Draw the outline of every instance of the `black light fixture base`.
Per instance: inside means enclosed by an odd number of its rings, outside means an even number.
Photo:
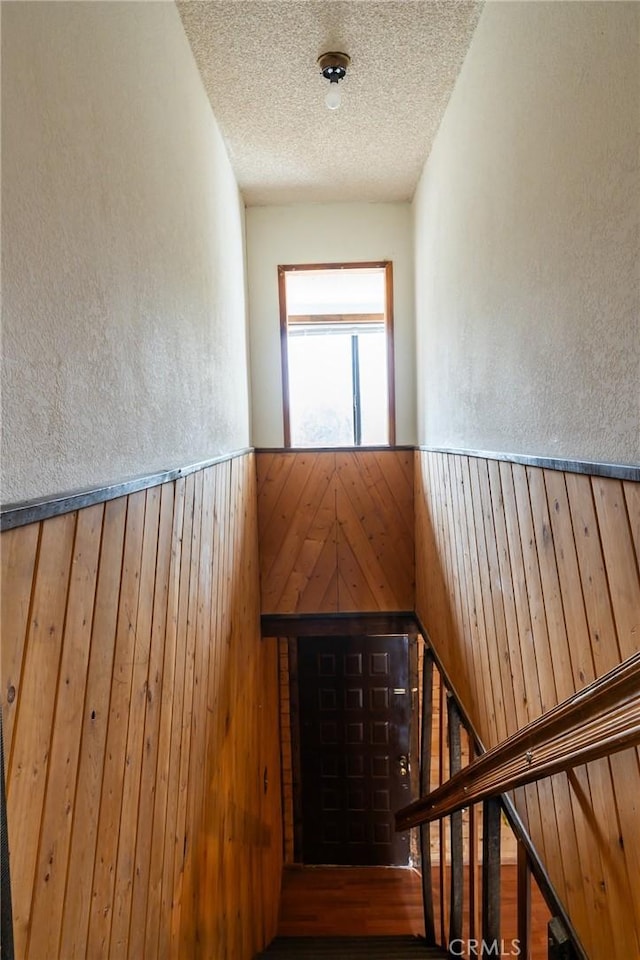
[[[345,77],[347,68],[351,61],[350,56],[342,52],[334,52],[325,52],[320,56],[317,61],[323,77],[331,82],[337,82],[341,80]]]

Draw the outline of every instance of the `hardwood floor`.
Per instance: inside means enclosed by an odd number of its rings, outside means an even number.
[[[420,875],[410,868],[360,867],[316,867],[290,866],[284,870],[278,936],[332,936],[424,934]],[[502,866],[502,937],[504,941],[503,956],[509,956],[512,939],[516,938],[516,867],[510,863]],[[547,926],[549,911],[536,886],[532,882],[532,947],[531,960],[547,960]],[[440,937],[440,910],[438,898],[438,870],[434,868],[436,932]],[[468,936],[468,914],[464,914],[465,936]]]
[[[338,936],[424,934],[420,877],[415,871],[407,868],[381,867],[313,867],[291,866],[284,870],[278,936]]]

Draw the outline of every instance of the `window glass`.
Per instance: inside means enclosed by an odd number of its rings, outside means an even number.
[[[349,265],[314,269],[283,267],[284,283],[281,287],[283,328],[283,362],[286,366],[284,407],[285,423],[285,444],[296,447],[321,446],[385,445],[390,442],[390,394],[388,379],[391,320],[386,300],[391,264],[383,263],[363,266]]]
[[[382,445],[388,442],[387,433],[388,404],[387,387],[387,365],[385,328],[359,337],[360,365],[361,420],[362,437],[361,442],[365,445]]]
[[[299,333],[289,337],[289,378],[292,445],[297,446],[328,446],[349,445],[353,443],[352,418],[351,365],[351,337],[347,334],[319,332],[319,335]]]
[[[383,313],[385,308],[385,272],[383,268],[346,268],[342,269],[295,270],[287,272],[286,280],[287,307],[289,315],[348,314],[360,314]]]

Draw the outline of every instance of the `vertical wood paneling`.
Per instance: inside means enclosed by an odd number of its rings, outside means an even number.
[[[177,856],[182,854],[183,838],[179,835],[178,822],[178,810],[181,791],[180,782],[185,702],[189,694],[186,686],[187,670],[187,650],[186,637],[194,507],[195,478],[190,474],[185,483],[184,522],[180,537],[181,559],[177,601],[177,607],[174,614],[176,621],[177,664],[174,697],[170,768],[160,915],[157,934],[151,922],[151,911],[147,923],[147,936],[153,938],[155,932],[159,942],[158,957],[171,957],[171,935],[173,924],[175,878],[174,867]]]
[[[551,778],[557,824],[575,852],[575,856],[564,859],[563,866],[569,908],[573,916],[582,916],[585,927],[589,929],[589,938],[599,952],[605,950],[612,933],[608,916],[603,916],[603,906],[599,884],[598,847],[590,845],[577,798],[565,775]],[[536,468],[526,468],[535,540],[534,544],[540,574],[541,596],[544,609],[545,641],[548,645],[551,674],[546,684],[550,687],[553,679],[554,698],[556,702],[564,700],[576,690],[567,633],[567,624],[560,597],[558,568],[544,484],[544,472]],[[572,776],[581,775],[577,769]]]
[[[52,734],[46,797],[57,797],[57,803],[44,803],[38,860],[32,902],[32,917],[28,950],[34,956],[55,956],[58,950],[75,793],[90,642],[104,507],[98,504],[80,512],[78,517],[70,580],[56,704],[55,723]],[[72,682],[77,675],[80,682]]]
[[[2,702],[11,729],[8,798],[17,956],[30,960],[83,957],[144,958],[193,957],[248,960],[275,934],[282,862],[280,795],[278,664],[276,644],[260,640],[255,463],[250,454],[143,492],[2,534]]]
[[[262,602],[262,613],[317,613],[413,610],[414,601],[414,550],[413,453],[399,450],[258,453],[258,506]]]
[[[88,946],[88,955],[108,956],[113,910],[113,891],[115,881],[120,815],[122,805],[128,731],[129,709],[133,671],[143,540],[146,493],[140,492],[129,497],[117,627],[109,709],[106,754],[101,788],[96,857],[94,868]]]
[[[162,703],[161,695],[166,646],[168,662],[173,650],[171,639],[167,626],[167,614],[174,500],[174,485],[166,484],[160,490],[160,510],[150,649],[146,685],[146,704],[140,777],[138,812],[130,885],[120,906],[121,916],[116,942],[122,941],[121,953],[132,957],[139,956],[144,952],[145,923],[137,918],[145,918],[149,885],[153,817],[150,813],[150,804],[163,772],[158,766],[159,739],[159,727]]]
[[[464,560],[464,551],[460,548],[462,541],[462,531],[454,527],[455,537],[455,542],[450,544],[450,550],[447,554],[447,566],[456,589],[457,594],[455,612],[456,617],[464,626],[465,637],[469,637],[471,633],[471,624],[465,599],[467,592],[467,571]],[[457,479],[452,473],[450,485],[445,482],[450,478],[438,477],[443,493],[443,505],[447,514],[447,525],[451,522],[450,517],[458,513],[462,519],[463,512],[460,508],[460,495]],[[462,680],[473,677],[472,672],[468,669],[470,653],[468,643],[461,646],[458,661],[458,677]],[[468,696],[469,692],[465,684],[458,694],[463,697]],[[473,678],[470,683],[473,687]]]
[[[626,915],[629,907],[624,903],[626,867],[623,854],[618,842],[619,828],[617,817],[612,815],[611,804],[615,795],[607,760],[602,760],[587,767],[576,768],[569,776],[574,804],[578,804],[581,811],[574,816],[581,829],[586,866],[593,880],[586,892],[592,896],[593,917],[598,925],[597,938],[614,938],[617,931],[628,926]],[[585,603],[577,558],[576,543],[571,520],[565,476],[560,471],[543,471],[558,577],[558,592],[567,628],[561,632],[565,644],[573,637],[569,652],[572,670],[572,688],[577,689],[596,678],[595,659],[590,645]],[[589,842],[589,827],[581,822],[588,816],[589,808],[593,810],[603,842],[597,846]]]
[[[491,675],[487,642],[487,619],[482,591],[480,569],[478,561],[477,536],[473,505],[472,478],[468,461],[464,460],[461,466],[463,488],[461,492],[460,527],[460,534],[464,543],[468,539],[469,568],[471,585],[467,587],[467,604],[471,604],[471,613],[470,617],[476,633],[473,644],[473,649],[469,649],[469,670],[474,662],[474,649],[479,656],[484,668],[481,682],[476,685],[477,695],[485,707],[485,715],[494,732],[496,725],[496,714],[490,685],[484,682],[484,678]],[[448,602],[446,598],[446,574],[443,569],[444,579],[440,578],[440,589],[442,593],[440,609],[448,609]],[[440,539],[444,549],[448,551],[448,539],[446,535],[446,527],[442,521],[439,526]],[[454,629],[452,615],[447,618],[448,630],[446,635],[451,635]],[[460,669],[456,679],[457,684],[465,682],[465,671]],[[465,685],[459,694],[465,702]],[[470,695],[467,687],[467,696]]]
[[[91,879],[93,875],[96,853],[101,791],[104,769],[108,718],[123,558],[127,502],[125,498],[106,503],[105,508],[102,538],[82,725],[82,737],[73,811],[71,845],[65,889],[71,893],[64,902],[59,956],[77,960],[85,956],[92,897]]]
[[[181,636],[185,645],[185,685],[184,689],[178,794],[173,862],[170,956],[176,954],[180,944],[185,870],[191,862],[193,851],[193,829],[195,825],[188,818],[190,796],[196,788],[189,776],[194,769],[194,758],[197,748],[197,740],[193,735],[195,699],[197,595],[200,560],[200,547],[202,504],[202,474],[196,474],[193,481],[194,491],[191,524],[191,546],[185,602],[183,611]],[[189,937],[190,931],[185,921],[185,936]]]
[[[34,583],[21,686],[19,693],[14,728],[14,740],[7,785],[7,803],[10,813],[9,828],[15,949],[17,956],[25,956],[30,929],[30,922],[40,828],[43,816],[61,650],[77,515],[69,514],[43,524],[41,547]],[[19,856],[13,853],[19,847]]]
[[[14,722],[21,684],[23,657],[29,618],[33,578],[35,568],[41,525],[34,523],[20,529],[6,532],[3,537],[0,555],[0,628],[2,639],[0,654],[0,666],[2,678],[3,730],[5,741],[5,760],[8,771],[11,767]]]
[[[416,609],[486,745],[491,746],[629,656],[640,647],[640,586],[637,550],[640,499],[637,484],[472,458],[424,452],[416,454]],[[640,788],[637,750],[627,751],[516,791],[515,801],[588,953],[595,960],[621,960],[640,955]]]
[[[210,471],[203,474],[202,499],[202,509],[200,519],[200,559],[198,579],[198,593],[195,614],[196,655],[194,678],[194,708],[192,714],[192,745],[189,784],[189,801],[187,821],[191,826],[187,842],[191,848],[186,859],[183,890],[183,906],[181,915],[182,949],[191,955],[195,954],[194,946],[197,929],[197,899],[199,892],[198,875],[199,859],[193,855],[193,839],[202,832],[202,809],[206,792],[206,764],[207,740],[202,729],[207,722],[207,707],[210,659],[210,646],[208,639],[211,629],[211,610],[214,484]]]
[[[613,668],[623,658],[616,630],[602,545],[598,532],[598,525],[590,478],[567,474],[566,481],[580,578],[584,586],[583,594],[588,630],[588,641],[594,664],[594,675],[598,676]],[[620,836],[628,836],[633,830],[632,823],[640,822],[640,811],[636,800],[635,811],[628,798],[640,796],[640,784],[637,757],[632,750],[610,757],[608,763],[615,781],[628,784],[627,801],[618,808],[615,820],[610,814],[607,819],[608,827]],[[637,844],[627,844],[625,853],[626,867],[632,876],[640,876],[640,850]],[[640,902],[634,898],[632,905],[636,915],[636,931],[640,930]],[[609,848],[614,856],[621,848],[616,840]],[[637,523],[638,516],[630,511],[630,520]],[[633,489],[638,490],[638,485],[633,485]]]
[[[110,933],[110,956],[121,956],[126,952],[128,939],[131,897],[134,877],[135,853],[142,764],[143,760],[145,715],[147,710],[151,635],[153,612],[155,576],[158,563],[158,538],[160,503],[160,492],[158,487],[147,490],[137,615],[133,651],[133,663],[123,784],[119,823],[119,831]]]
[[[501,595],[504,609],[504,661],[510,666],[505,683],[503,679],[503,690],[507,689],[509,693],[509,705],[515,715],[517,726],[524,726],[530,719],[525,691],[524,672],[521,648],[518,642],[518,623],[515,593],[505,517],[504,499],[498,462],[489,462],[489,475],[495,534],[495,544],[497,556],[497,567],[495,574],[498,595]]]
[[[471,493],[471,514],[475,525],[480,591],[484,611],[486,656],[488,664],[492,711],[495,717],[496,735],[499,741],[507,736],[507,711],[505,707],[502,671],[501,644],[504,638],[498,633],[494,603],[494,592],[491,582],[491,572],[488,555],[492,544],[491,529],[487,537],[487,524],[490,528],[491,521],[486,519],[485,512],[488,508],[486,501],[486,489],[482,484],[482,475],[487,466],[473,459],[470,463]],[[451,516],[446,538],[450,539],[450,530],[455,521]],[[442,461],[443,474],[447,472],[447,463]]]
[[[640,584],[638,576],[638,560],[635,555],[632,533],[637,526],[637,516],[630,522],[621,482],[594,476],[592,483],[601,538],[617,635],[622,656],[627,657],[640,650]]]
[[[185,518],[185,479],[179,479],[175,484],[168,587],[163,669],[154,804],[150,850],[149,878],[146,887],[143,881],[135,879],[132,916],[137,921],[132,924],[129,954],[132,958],[141,956],[145,945],[150,956],[157,957],[161,919],[163,870],[165,862],[165,837],[171,821],[170,811],[175,808],[175,782],[170,776],[175,767],[175,740],[181,708],[183,685],[182,681],[184,660],[177,646],[178,603],[182,554],[182,535]],[[145,910],[141,904],[146,899]]]

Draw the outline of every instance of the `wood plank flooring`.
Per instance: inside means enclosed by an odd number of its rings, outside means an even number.
[[[290,866],[284,870],[278,930],[278,936],[342,936],[424,934],[419,873],[407,868],[379,867],[312,867]]]
[[[278,930],[278,937],[327,936],[377,936],[424,935],[420,874],[411,868],[359,867],[305,867],[296,865],[287,867],[284,871]],[[502,864],[502,937],[507,942],[516,937],[516,864]],[[550,917],[548,909],[534,882],[532,882],[532,945],[531,960],[547,960],[547,923]],[[439,869],[434,868],[433,881],[436,894],[439,888]],[[439,905],[436,900],[435,913],[439,917]],[[467,930],[468,917],[465,911],[464,924]]]

